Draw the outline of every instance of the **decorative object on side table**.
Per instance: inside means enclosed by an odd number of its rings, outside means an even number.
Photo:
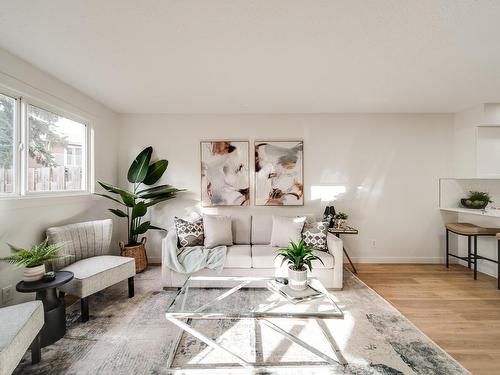
[[[337,212],[334,217],[335,221],[335,228],[340,229],[342,229],[343,228],[345,223],[349,216],[346,213],[342,212]]]
[[[303,240],[297,243],[290,241],[290,246],[287,248],[279,248],[277,257],[282,256],[282,266],[286,261],[289,265],[288,272],[289,287],[294,290],[298,291],[303,290],[307,287],[307,269],[312,272],[312,260],[319,260],[324,265],[323,261],[317,256],[313,254],[314,249],[305,245]]]
[[[10,244],[7,244],[13,253],[12,255],[0,259],[0,261],[8,262],[19,267],[25,267],[23,277],[24,282],[33,282],[43,279],[46,270],[45,264],[65,256],[63,255],[57,255],[58,251],[62,248],[63,243],[48,244],[48,239],[39,244],[33,246],[29,249],[18,248]]]
[[[339,238],[341,233],[342,234],[352,234],[356,235],[359,233],[358,230],[352,227],[344,225],[344,227],[342,228],[329,228],[328,232],[333,234],[337,237]],[[343,251],[347,258],[353,270],[353,273],[357,274],[357,271],[347,252],[345,248],[345,246],[343,246]]]
[[[468,197],[461,199],[461,203],[465,208],[472,209],[485,209],[488,204],[493,202],[490,197],[489,193],[486,192],[470,191]]]
[[[169,185],[161,185],[152,187],[142,188],[142,185],[150,186],[156,184],[160,179],[166,170],[168,165],[168,161],[162,159],[150,164],[153,151],[153,147],[147,147],[137,156],[129,168],[127,176],[128,180],[133,186],[133,191],[129,191],[100,181],[98,183],[107,191],[118,196],[117,198],[104,194],[97,194],[120,204],[126,211],[119,209],[108,209],[118,217],[127,218],[128,240],[126,245],[123,241],[120,244],[122,255],[135,258],[136,262],[136,272],[141,272],[145,270],[147,266],[147,257],[144,238],[139,241],[139,235],[145,234],[150,229],[164,230],[166,229],[152,225],[150,221],[141,222],[149,208],[161,202],[175,198],[177,192],[184,191],[184,189],[178,189]]]
[[[333,227],[335,222],[334,218],[335,218],[336,213],[335,209],[333,205],[332,205],[325,207],[323,218],[323,221],[327,221],[329,224],[329,228]]]
[[[17,291],[23,293],[36,293],[36,300],[39,300],[43,303],[45,323],[40,333],[41,346],[44,347],[57,341],[64,336],[66,329],[65,311],[64,292],[57,296],[56,288],[72,280],[74,276],[72,272],[66,271],[55,272],[55,279],[47,282],[42,280],[31,282],[20,281],[16,286]]]

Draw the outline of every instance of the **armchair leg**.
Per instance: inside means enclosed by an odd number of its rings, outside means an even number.
[[[134,277],[130,277],[129,279],[128,277],[128,297],[130,298],[134,297]]]
[[[81,298],[80,303],[81,301],[81,321],[83,322],[87,322],[89,319],[89,314],[88,297],[83,297],[85,298]]]
[[[40,334],[39,332],[33,341],[30,347],[31,351],[32,364],[36,364],[40,362],[41,358],[41,347]]]

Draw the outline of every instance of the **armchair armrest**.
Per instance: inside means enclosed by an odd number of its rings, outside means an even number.
[[[328,251],[334,258],[333,279],[334,289],[343,289],[343,244],[342,240],[331,233],[327,233],[327,243]]]

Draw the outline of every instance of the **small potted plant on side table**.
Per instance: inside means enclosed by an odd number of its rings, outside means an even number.
[[[340,229],[342,229],[343,228],[345,223],[348,218],[348,214],[347,214],[343,212],[339,212],[334,216],[335,222],[335,228]]]
[[[34,282],[42,279],[45,273],[45,263],[64,257],[64,255],[57,255],[58,251],[62,248],[63,243],[49,244],[47,239],[39,244],[33,246],[29,249],[24,249],[8,244],[9,247],[13,253],[12,255],[2,258],[0,260],[21,267],[25,266],[23,277],[24,282]]]
[[[488,204],[493,202],[491,199],[490,195],[486,192],[470,191],[467,198],[461,199],[461,203],[465,208],[472,209],[485,209]]]
[[[293,241],[290,241],[290,246],[286,248],[279,248],[277,257],[281,256],[283,258],[281,265],[288,261],[288,275],[289,287],[294,290],[304,290],[307,286],[307,268],[312,272],[312,260],[318,260],[323,264],[325,263],[317,256],[313,254],[314,249],[305,245],[302,239],[298,244]]]

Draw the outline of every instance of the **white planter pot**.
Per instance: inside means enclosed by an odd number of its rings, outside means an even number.
[[[298,291],[303,290],[307,287],[307,270],[299,271],[293,270],[290,265],[288,269],[288,284],[291,289],[296,290]]]
[[[24,270],[23,280],[26,282],[32,282],[37,281],[42,279],[45,273],[45,266],[43,263],[42,265],[33,267],[26,267]]]

